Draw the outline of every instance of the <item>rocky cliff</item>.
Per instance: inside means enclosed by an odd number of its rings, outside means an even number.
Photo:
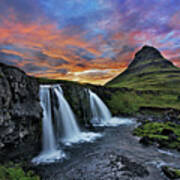
[[[33,156],[33,153],[36,153],[35,149],[40,148],[36,145],[41,143],[39,143],[41,132],[41,121],[42,111],[40,106],[38,93],[39,91],[39,87],[38,83],[35,79],[28,76],[22,71],[20,69],[2,64],[0,64],[0,161],[11,159],[10,160],[16,159],[16,157],[24,159],[32,158],[29,156]]]

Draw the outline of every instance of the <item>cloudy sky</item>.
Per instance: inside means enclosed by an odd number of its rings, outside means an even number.
[[[0,0],[0,62],[19,67],[29,74],[39,77],[45,77],[57,79],[65,79],[83,82],[88,82],[98,84],[103,84],[124,70],[132,60],[135,52],[141,48],[144,44],[152,45],[161,50],[164,56],[172,61],[180,67],[180,0]]]

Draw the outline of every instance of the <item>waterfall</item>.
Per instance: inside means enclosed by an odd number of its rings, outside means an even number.
[[[112,117],[111,113],[108,108],[105,104],[100,98],[97,94],[96,94],[90,90],[89,89],[90,99],[90,107],[91,109],[92,117],[91,121],[94,126],[116,126],[128,124],[132,124],[132,119],[126,118]]]
[[[52,120],[51,105],[50,95],[50,91],[49,87],[42,87],[40,90],[40,102],[43,109],[43,141],[43,150],[44,152],[48,152],[56,150],[55,138],[52,124]]]
[[[107,124],[108,120],[109,122],[111,118],[112,117],[110,112],[106,105],[104,103],[95,93],[90,90],[89,89],[90,99],[90,104],[92,115],[92,123],[95,124],[99,124],[103,125]]]
[[[41,86],[40,87],[40,91],[39,95],[40,97],[40,101],[43,111],[42,132],[43,132],[42,141],[42,152],[36,157],[32,160],[32,162],[37,164],[42,163],[47,163],[54,162],[60,159],[62,159],[66,157],[65,153],[59,148],[57,148],[57,143],[60,141],[66,145],[70,145],[74,143],[87,142],[91,142],[102,135],[98,133],[88,132],[82,132],[78,126],[74,113],[72,111],[70,106],[66,100],[63,94],[63,91],[60,85],[43,85]]]
[[[54,162],[54,161],[62,158],[66,156],[65,155],[61,150],[57,150],[56,142],[53,128],[52,121],[52,110],[51,103],[50,90],[51,86],[41,86],[40,89],[40,103],[43,110],[43,119],[42,128],[43,134],[42,147],[42,151],[39,156],[34,158],[32,161],[37,164],[43,162]]]
[[[88,141],[91,141],[98,137],[102,136],[101,135],[97,133],[87,132],[81,132],[76,121],[75,115],[74,114],[70,106],[65,98],[63,94],[63,90],[62,89],[59,85],[55,87],[54,91],[57,97],[58,107],[58,111],[56,111],[55,118],[58,124],[62,124],[61,130],[60,128],[59,131],[63,130],[62,141],[67,145],[69,145],[73,143]],[[61,121],[62,122],[59,122],[57,121]]]
[[[56,120],[59,120],[61,118],[63,128],[62,126],[62,128],[64,131],[63,137],[63,141],[72,141],[77,137],[80,135],[80,130],[76,122],[76,121],[75,117],[68,103],[64,97],[63,94],[62,88],[59,86],[57,86],[54,90],[58,100],[58,106],[59,104],[58,110],[59,114],[56,114]]]

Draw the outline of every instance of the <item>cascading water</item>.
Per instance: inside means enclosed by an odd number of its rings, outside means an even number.
[[[54,162],[58,160],[66,157],[64,152],[60,150],[57,149],[57,147],[56,143],[60,140],[65,144],[67,145],[71,145],[73,143],[85,142],[90,142],[101,136],[102,135],[98,133],[88,132],[81,132],[78,126],[74,115],[68,103],[64,97],[63,95],[63,91],[59,85],[54,85],[52,86],[48,85],[44,85],[40,87],[40,101],[43,111],[43,141],[42,151],[39,156],[35,157],[32,161],[32,162],[37,164],[42,163],[47,163]],[[55,129],[53,125],[53,121],[57,125]],[[56,131],[54,134],[54,128]],[[64,133],[59,133],[59,132],[63,132]]]
[[[61,117],[63,129],[64,130],[63,139],[65,141],[74,140],[72,139],[80,135],[80,131],[75,119],[74,115],[69,105],[65,99],[63,95],[63,92],[60,86],[57,86],[54,90],[56,95],[58,99],[58,105],[59,103],[58,111],[59,113],[57,118],[56,116],[56,120],[59,120],[60,116]]]
[[[57,150],[55,137],[52,123],[52,119],[51,104],[50,90],[51,86],[41,86],[40,89],[40,101],[43,111],[43,140],[42,142],[43,146],[42,151],[39,156],[34,158],[32,161],[37,164],[42,162],[46,163],[47,162],[54,162],[54,161],[65,157],[65,155],[61,150]]]
[[[86,141],[91,141],[98,137],[102,136],[101,135],[97,133],[87,132],[81,132],[79,128],[74,115],[70,107],[70,106],[64,97],[62,88],[59,85],[55,87],[54,91],[57,97],[58,103],[58,111],[56,111],[56,118],[55,116],[56,121],[61,121],[61,123],[56,122],[58,123],[56,124],[62,124],[63,134],[62,141],[67,145],[74,143]],[[61,131],[61,129],[58,130]]]
[[[41,105],[43,109],[43,141],[43,151],[46,152],[52,151],[56,150],[55,138],[53,130],[52,121],[51,107],[50,96],[50,92],[49,87],[41,87],[40,92]]]
[[[112,117],[111,113],[103,101],[95,93],[90,90],[89,89],[90,101],[90,105],[92,116],[92,117],[91,121],[94,126],[117,126],[123,124],[131,124],[132,122],[132,120],[127,118],[124,118]]]
[[[95,93],[90,90],[89,89],[90,99],[90,103],[92,115],[92,120],[93,124],[103,124],[105,125],[111,118],[112,117],[110,112],[106,105],[104,103]]]

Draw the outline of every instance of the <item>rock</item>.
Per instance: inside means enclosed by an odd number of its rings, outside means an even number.
[[[141,138],[139,142],[144,145],[148,146],[148,145],[152,144],[150,138],[147,136],[145,136]]]
[[[26,154],[28,154],[30,150],[33,157],[33,153],[37,153],[35,149],[37,148],[40,140],[41,132],[41,126],[42,110],[39,101],[39,85],[35,78],[30,77],[26,75],[23,71],[15,67],[4,65],[6,64],[0,64],[0,159],[5,161],[9,159],[26,158]],[[34,144],[34,146],[31,145]],[[31,146],[31,148],[28,147]]]
[[[60,84],[63,90],[64,94],[64,95],[66,99],[70,105],[74,113],[75,111],[76,113],[77,118],[79,121],[79,123],[91,128],[92,126],[90,121],[92,116],[91,114],[90,107],[90,101],[89,96],[88,89],[83,86],[79,84],[67,83]]]
[[[121,159],[120,157],[122,164],[125,166],[121,168],[121,171],[125,171],[129,173],[132,177],[144,177],[149,175],[149,173],[147,169],[143,166],[142,165],[132,161],[126,157],[122,156],[121,155]]]
[[[172,141],[176,141],[177,139],[177,137],[175,133],[174,135],[174,131],[170,129],[163,129],[163,131],[161,133],[162,135],[169,136],[169,140]]]
[[[168,135],[174,134],[173,130],[169,129],[163,129],[161,133],[163,135],[170,136]]]
[[[167,166],[163,166],[162,169],[162,170],[166,176],[170,178],[171,179],[175,179],[180,178],[180,170],[178,169],[172,168]]]

